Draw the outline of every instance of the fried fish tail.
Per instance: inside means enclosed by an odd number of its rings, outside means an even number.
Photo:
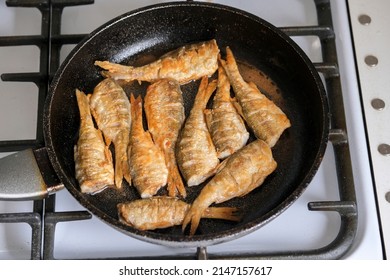
[[[122,157],[122,164],[123,176],[130,186],[132,184],[132,180],[130,171],[129,160],[127,159],[123,159]]]
[[[223,219],[226,220],[238,222],[242,219],[242,215],[239,209],[234,207],[209,207],[203,212],[202,217],[203,218]]]
[[[211,96],[215,90],[217,86],[217,80],[214,80],[210,82],[208,82],[208,78],[205,76],[201,78],[201,83],[198,90],[197,96],[194,102],[194,107],[199,108],[206,108],[208,102]]]
[[[131,186],[131,180],[130,169],[128,161],[127,152],[129,140],[128,141],[129,136],[126,131],[126,132],[122,133],[117,136],[116,142],[114,142],[115,150],[115,182],[116,186],[122,186],[123,177]]]
[[[101,71],[102,76],[116,80],[125,80],[129,81],[136,80],[145,80],[149,81],[153,80],[157,77],[158,73],[157,74],[158,69],[148,68],[145,74],[144,67],[135,67],[123,65],[106,61],[95,61],[95,65],[105,70],[106,71]]]
[[[172,153],[165,153],[165,157],[167,162],[168,174],[167,185],[168,195],[172,197],[174,197],[178,195],[182,196],[184,199],[186,196],[186,190],[182,180],[176,161],[175,154],[174,152]]]
[[[115,185],[116,185],[118,189],[120,189],[122,185],[123,175],[123,168],[121,162],[121,158],[119,154],[117,152],[115,155],[115,163],[116,161],[115,168]]]
[[[205,213],[207,208],[215,201],[214,196],[214,194],[208,195],[204,192],[201,191],[199,195],[191,205],[190,209],[187,212],[183,220],[182,225],[182,231],[184,232],[188,225],[190,224],[190,228],[189,235],[194,235],[199,225],[201,219],[203,215],[207,215]]]

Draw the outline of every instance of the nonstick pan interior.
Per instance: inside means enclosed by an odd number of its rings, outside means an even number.
[[[151,6],[130,12],[106,24],[91,34],[74,49],[62,65],[53,80],[45,110],[45,138],[49,156],[58,176],[76,199],[91,212],[115,228],[134,237],[150,242],[172,246],[204,246],[237,238],[262,226],[280,214],[297,199],[307,186],[320,165],[325,150],[328,134],[328,109],[323,86],[314,68],[306,56],[292,40],[273,26],[257,17],[236,9],[216,4],[187,2],[177,2]],[[274,157],[278,164],[276,171],[267,178],[263,185],[244,197],[234,199],[220,205],[240,207],[245,215],[240,223],[202,219],[197,232],[193,237],[183,233],[179,227],[143,232],[122,224],[118,221],[116,204],[140,198],[133,187],[125,186],[123,193],[110,189],[93,196],[81,193],[75,177],[73,155],[73,147],[77,140],[79,124],[79,115],[74,92],[76,88],[91,93],[95,85],[101,80],[100,69],[93,65],[95,60],[106,60],[124,64],[141,65],[152,61],[167,52],[183,45],[215,38],[224,58],[226,45],[231,48],[238,61],[244,78],[254,82],[284,111],[291,121],[292,126],[286,130],[273,150]],[[194,81],[182,87],[187,115],[197,90],[198,81]],[[126,92],[144,95],[148,83],[124,85]],[[190,188],[186,201],[191,202],[200,191],[202,186]]]

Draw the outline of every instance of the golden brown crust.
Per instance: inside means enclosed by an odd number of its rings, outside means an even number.
[[[217,152],[218,158],[223,159],[229,156],[244,146],[249,138],[249,134],[241,117],[238,113],[233,104],[232,99],[230,96],[230,84],[223,68],[219,66],[218,73],[218,85],[216,93],[213,100],[213,107],[209,110],[205,110],[207,124],[214,144]]]
[[[162,196],[156,196],[149,198],[136,200],[126,203],[122,203],[117,206],[119,219],[123,223],[141,230],[151,230],[170,227],[177,225],[181,225],[190,205],[177,198]],[[232,221],[238,221],[242,218],[236,208],[228,207],[211,207],[207,208],[203,216],[205,218],[224,219]]]
[[[216,87],[216,81],[212,81],[209,85],[207,77],[203,77],[193,106],[182,130],[180,136],[177,146],[177,150],[176,154],[178,165],[182,174],[186,181],[188,186],[192,186],[200,184],[215,173],[215,167],[219,164],[219,160],[206,123],[204,115],[204,110],[211,95],[214,91]]]
[[[131,121],[131,109],[129,101],[123,89],[112,79],[106,78],[96,86],[90,100],[91,111],[95,119],[99,129],[103,132],[107,145],[113,142],[115,150],[115,185],[119,190],[122,186],[122,181],[124,177],[130,184],[131,181],[127,155],[127,150],[129,143],[129,136]]]
[[[163,79],[151,84],[147,89],[144,106],[149,130],[152,135],[154,141],[164,153],[165,160],[168,170],[168,180],[167,184],[168,194],[171,196],[179,195],[186,198],[186,191],[177,164],[175,154],[175,149],[179,133],[183,125],[185,118],[183,99],[179,84],[173,80]]]
[[[183,222],[183,230],[191,222],[191,227],[190,234],[194,234],[204,211],[213,203],[221,203],[236,197],[242,196],[250,192],[261,185],[267,176],[273,172],[276,168],[277,164],[273,158],[271,149],[263,140],[256,140],[235,153],[223,162],[223,166],[219,170],[216,175],[212,178],[202,190],[199,195],[194,201]]]
[[[142,100],[140,95],[135,99],[133,95],[131,95],[132,113],[132,117],[133,121],[130,136],[130,143],[131,147],[130,154],[130,169],[134,187],[136,187],[142,198],[146,198],[156,194],[160,188],[166,185],[167,181],[168,173],[163,152],[153,141],[149,131],[144,131],[142,116]]]
[[[131,81],[133,80],[153,82],[162,79],[173,79],[177,81],[181,84],[187,83],[193,80],[197,80],[203,76],[210,76],[218,69],[218,61],[219,49],[215,39],[209,41],[186,45],[166,54],[159,59],[149,64],[139,67],[126,66],[113,63],[106,61],[96,61],[94,64],[106,70],[102,72],[104,76],[119,80],[120,79]]]
[[[243,116],[248,125],[253,131],[257,138],[264,140],[272,148],[276,143],[285,129],[291,126],[290,121],[283,111],[264,95],[260,91],[255,84],[245,82],[240,73],[232,52],[228,46],[225,51],[227,52],[226,61],[220,60],[228,76],[237,98],[242,111]]]
[[[80,122],[79,137],[77,143],[74,147],[74,154],[76,178],[80,185],[81,192],[85,193],[94,194],[104,190],[106,187],[114,185],[114,171],[111,153],[105,144],[101,132],[95,128],[90,111],[88,97],[83,92],[76,90],[77,101],[80,113]]]

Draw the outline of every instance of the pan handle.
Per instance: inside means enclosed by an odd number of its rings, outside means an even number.
[[[59,190],[64,188],[64,186],[57,177],[51,164],[48,156],[46,148],[41,148],[36,150],[30,149],[24,150],[10,155],[0,159],[0,200],[33,200],[42,199]]]

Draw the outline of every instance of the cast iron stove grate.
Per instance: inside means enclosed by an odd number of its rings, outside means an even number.
[[[316,70],[323,75],[330,106],[331,124],[329,139],[333,146],[338,183],[340,201],[329,201],[311,202],[307,205],[310,211],[334,211],[340,215],[341,221],[339,232],[335,239],[324,247],[309,250],[295,251],[257,252],[247,253],[236,252],[219,254],[209,254],[206,248],[197,248],[196,254],[187,254],[160,256],[121,257],[116,259],[243,259],[338,259],[345,255],[353,244],[357,229],[357,214],[356,199],[347,133],[343,100],[331,11],[330,0],[314,0],[317,13],[318,24],[314,26],[284,27],[279,28],[290,36],[315,36],[320,38],[323,62],[315,63]],[[92,4],[94,0],[7,0],[6,5],[12,7],[33,7],[40,10],[42,17],[41,34],[32,36],[16,36],[0,37],[0,46],[37,45],[40,50],[40,66],[39,73],[8,73],[0,75],[3,81],[20,82],[34,82],[39,89],[37,120],[36,139],[32,140],[14,140],[0,141],[0,152],[10,152],[39,147],[44,145],[42,121],[44,104],[51,79],[60,63],[60,51],[62,46],[68,44],[76,44],[87,34],[61,35],[61,20],[63,8],[70,6]],[[55,212],[55,194],[46,199],[34,201],[32,213],[12,213],[0,214],[0,223],[28,223],[32,228],[31,251],[31,259],[54,259],[54,244],[56,223],[89,219],[93,216],[86,211]]]

